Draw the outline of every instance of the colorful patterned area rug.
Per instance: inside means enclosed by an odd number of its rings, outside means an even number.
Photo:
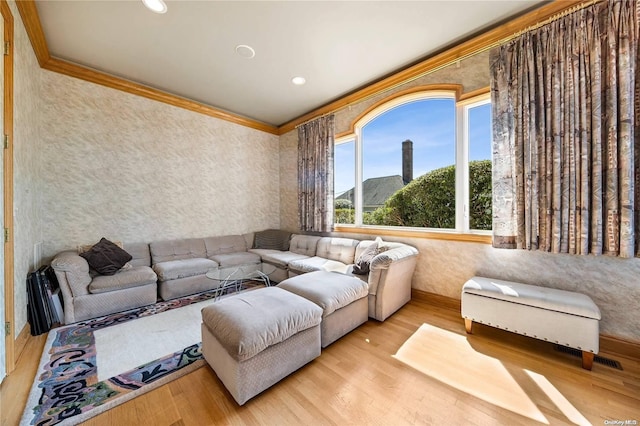
[[[201,351],[201,342],[197,343],[123,373],[102,381],[98,379],[98,361],[94,332],[109,327],[216,298],[216,292],[208,292],[179,299],[163,302],[133,310],[81,322],[58,328],[50,331],[20,425],[75,425],[190,372],[205,364]],[[256,288],[261,284],[251,282],[243,284],[241,290]]]

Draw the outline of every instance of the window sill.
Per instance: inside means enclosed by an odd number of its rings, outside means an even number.
[[[444,232],[438,232],[410,229],[397,229],[370,227],[344,226],[336,225],[334,229],[335,233],[354,233],[381,236],[388,236],[431,239],[489,244],[492,244],[492,235],[485,234]]]

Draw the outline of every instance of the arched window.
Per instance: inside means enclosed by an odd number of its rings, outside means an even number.
[[[468,232],[491,229],[491,120],[488,94],[461,102],[457,101],[455,90],[426,90],[395,97],[380,104],[359,118],[354,124],[352,134],[337,139],[335,153],[335,177],[336,223],[367,227],[373,226],[413,228],[459,232]]]

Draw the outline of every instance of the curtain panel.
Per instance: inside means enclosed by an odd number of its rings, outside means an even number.
[[[640,121],[640,82],[638,64],[639,7],[637,1],[610,1],[594,4],[524,34],[502,46],[493,49],[490,55],[493,126],[493,247],[538,250],[556,253],[617,255],[624,258],[640,255]]]
[[[334,175],[333,171],[334,163],[334,115],[328,115],[302,125],[298,126],[298,189],[299,225],[301,231],[320,232],[329,232],[333,230],[333,217]]]

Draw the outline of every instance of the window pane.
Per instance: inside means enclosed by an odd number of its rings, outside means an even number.
[[[469,121],[468,125],[469,145],[469,196],[470,200],[469,227],[474,230],[492,230],[492,225],[491,156],[492,145],[491,135],[491,104],[487,103],[469,108],[468,113]]]
[[[337,144],[334,151],[334,222],[344,224],[355,224],[354,196],[355,178],[355,141],[351,140],[343,143]]]
[[[406,103],[381,114],[362,128],[363,173],[363,224],[379,225],[442,228],[455,228],[455,101],[449,98],[431,98]]]

